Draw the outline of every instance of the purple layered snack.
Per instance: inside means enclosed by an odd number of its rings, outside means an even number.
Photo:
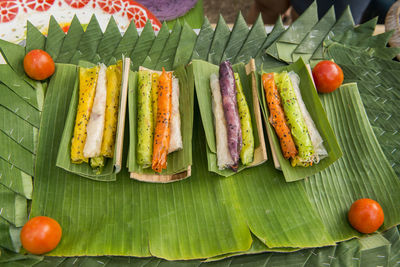
[[[197,0],[179,0],[181,1],[175,0],[137,0],[137,2],[143,5],[148,9],[156,16],[158,20],[163,21],[172,20],[181,16],[187,13],[191,9],[195,6]]]
[[[223,108],[226,121],[227,125],[228,145],[229,151],[233,160],[234,164],[231,166],[232,170],[237,171],[242,143],[242,137],[240,119],[238,111],[237,103],[236,88],[234,74],[230,61],[225,61],[220,64],[219,75],[220,88],[221,92]]]

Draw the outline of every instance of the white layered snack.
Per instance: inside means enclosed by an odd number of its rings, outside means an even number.
[[[181,131],[181,121],[179,107],[179,81],[177,78],[173,77],[172,82],[172,97],[171,95],[172,103],[171,121],[170,132],[170,140],[168,152],[169,153],[182,149],[183,147]]]
[[[210,77],[210,84],[212,95],[212,108],[214,116],[215,133],[216,137],[217,161],[218,167],[220,170],[224,169],[228,166],[233,165],[233,160],[229,151],[228,144],[227,127],[223,109],[222,98],[220,88],[218,75],[214,73]]]
[[[318,163],[322,159],[328,156],[328,153],[323,144],[323,140],[310,115],[306,107],[301,94],[299,86],[300,78],[295,72],[292,71],[288,73],[291,80],[298,102],[309,133],[311,141],[314,147],[315,154],[314,163]]]
[[[92,158],[100,156],[101,150],[101,146],[103,137],[105,117],[106,99],[107,93],[106,72],[107,68],[103,63],[100,66],[97,83],[94,101],[92,110],[87,127],[87,136],[85,146],[83,151],[84,157],[88,158]]]

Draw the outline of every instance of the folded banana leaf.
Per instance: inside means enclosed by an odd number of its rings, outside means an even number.
[[[248,27],[246,22],[241,13],[242,12],[239,12],[236,19],[233,27],[228,41],[223,53],[221,60],[222,61],[228,60],[232,62],[240,50],[249,32],[249,27]],[[216,38],[220,38],[217,35]]]
[[[101,181],[116,181],[116,175],[121,169],[121,161],[124,131],[125,113],[124,107],[126,106],[127,90],[126,88],[128,83],[126,74],[129,67],[129,60],[124,62],[119,109],[118,116],[118,123],[116,136],[114,157],[111,159],[107,159],[104,167],[99,174],[98,170],[94,170],[90,165],[85,163],[79,164],[75,164],[71,162],[71,144],[75,123],[76,114],[79,98],[79,76],[77,71],[72,68],[62,68],[62,71],[57,72],[58,76],[53,77],[49,86],[58,87],[65,83],[65,79],[73,79],[66,84],[73,87],[73,91],[69,108],[69,110],[64,129],[63,134],[58,152],[57,161],[56,165],[65,170],[90,179]],[[85,62],[80,62],[80,67],[93,67],[93,64]]]
[[[208,52],[207,61],[213,64],[220,64],[223,53],[230,36],[230,31],[223,17],[220,14],[218,21],[218,22],[214,31],[214,34],[209,51]]]
[[[219,66],[200,60],[193,60],[192,62],[197,99],[198,99],[201,116],[207,139],[207,143],[206,147],[207,151],[208,166],[208,170],[226,177],[236,174],[233,170],[229,169],[219,170],[217,163],[217,158],[216,141],[214,120],[212,108],[212,99],[210,85],[210,75],[214,73],[218,74]],[[242,62],[233,66],[234,71],[239,73],[244,92],[251,115],[251,117],[253,132],[255,142],[254,143],[254,160],[251,164],[247,166],[240,164],[239,165],[237,172],[239,172],[247,168],[259,165],[265,162],[267,158],[261,119],[261,113],[258,105],[256,84],[252,73],[255,69],[254,64],[252,67],[246,68]]]
[[[205,16],[203,24],[198,35],[195,46],[194,46],[191,58],[192,60],[194,59],[207,60],[207,56],[211,45],[212,39],[213,41],[214,30],[210,24],[209,20]]]
[[[22,196],[23,196],[27,199],[32,199],[32,192],[33,188],[32,177],[17,168],[16,168],[5,160],[0,158],[0,183],[6,187]]]
[[[132,64],[131,69],[134,70],[138,70],[139,66],[141,66],[150,50],[155,39],[155,34],[153,30],[151,22],[148,20],[141,34],[140,35],[130,56]]]
[[[10,89],[6,86],[0,83],[0,95],[1,93],[0,101],[0,105],[4,107],[22,119],[30,123],[33,127],[39,128],[40,122],[40,112],[35,108],[16,94]]]
[[[197,35],[189,25],[186,21],[183,25],[178,44],[176,48],[175,58],[174,59],[172,68],[175,69],[179,66],[184,65],[182,66],[186,66],[189,62],[197,39]]]
[[[389,266],[394,266],[399,262],[400,258],[400,238],[399,231],[397,227],[394,227],[383,233],[383,235],[391,244],[391,249],[389,259]]]
[[[327,12],[317,23],[305,37],[292,53],[292,62],[297,61],[301,56],[305,62],[309,62],[309,61],[314,54],[317,49],[322,49],[323,41],[331,30],[336,21],[333,5]]]
[[[60,52],[65,36],[65,34],[58,23],[54,17],[55,16],[51,16],[50,18],[48,32],[46,45],[45,43],[45,51],[51,56],[54,61],[57,61],[57,58]]]
[[[58,56],[56,60],[57,63],[69,63],[78,48],[81,38],[84,32],[83,28],[76,15],[75,15],[72,20],[69,28],[68,33],[65,37]]]
[[[266,49],[272,45],[279,37],[285,30],[281,17],[279,16],[271,32],[270,32],[262,45],[259,49],[255,57],[256,67],[260,68],[263,64],[269,67],[275,67],[287,65],[288,64],[284,62],[279,60],[272,56],[267,53],[266,54]]]
[[[170,35],[168,25],[164,22],[154,41],[148,54],[145,61],[143,62],[143,66],[150,69],[155,69],[159,58]]]
[[[11,223],[17,227],[22,227],[26,223],[27,219],[27,200],[22,196],[18,194],[1,184],[0,185],[0,212],[1,210],[0,217],[1,217]]]
[[[26,42],[25,53],[27,53],[31,51],[31,50],[38,49],[44,50],[46,41],[46,37],[29,21],[27,21],[27,25]]]
[[[32,176],[34,175],[34,165],[35,155],[21,146],[2,131],[0,131],[0,143],[2,148],[0,151],[0,157],[26,173]]]
[[[103,37],[99,44],[97,49],[97,53],[104,64],[108,63],[114,53],[115,50],[122,38],[120,33],[119,28],[113,17],[114,16],[111,16],[106,29],[104,33]]]
[[[131,72],[130,75],[128,99],[130,140],[129,141],[129,153],[127,165],[132,178],[144,181],[157,182],[168,182],[180,180],[191,176],[192,156],[193,115],[194,113],[194,85],[192,75],[190,77],[182,65],[174,71],[174,76],[179,79],[179,104],[181,119],[181,129],[183,145],[183,149],[172,153],[167,156],[167,168],[158,174],[150,168],[143,168],[136,162],[137,130],[137,97],[138,92],[137,87],[138,82],[137,73]]]
[[[277,59],[282,60],[286,62],[292,62],[292,54],[304,38],[312,29],[318,21],[317,4],[315,0],[304,13],[296,20],[292,23],[289,27],[271,46],[267,48],[266,52]]]
[[[36,90],[26,82],[20,78],[18,74],[7,64],[0,64],[0,71],[2,74],[0,78],[0,82],[5,85],[21,98],[35,108],[40,111],[42,110],[44,96],[40,90]]]
[[[170,34],[161,52],[155,68],[155,70],[161,70],[163,66],[167,71],[168,71],[172,70],[174,58],[177,51],[176,51],[179,41],[182,30],[182,26],[179,21],[177,21],[174,26],[171,33]]]
[[[0,105],[0,130],[16,142],[29,151],[34,154],[36,153],[37,137],[38,133],[38,129],[19,117],[14,113]]]
[[[241,62],[249,62],[251,58],[255,58],[258,50],[266,40],[267,35],[263,21],[261,15],[260,15],[252,26],[250,31],[239,52],[235,56],[235,57],[232,61],[233,64]]]
[[[303,60],[299,59],[297,62],[288,66],[275,69],[263,69],[264,73],[271,72],[294,71],[300,78],[300,83],[299,85],[303,100],[324,142],[323,143],[328,153],[328,157],[324,158],[317,164],[307,167],[292,167],[289,161],[283,157],[279,141],[274,129],[269,122],[269,112],[266,103],[265,94],[261,83],[261,97],[260,102],[263,107],[264,115],[264,119],[268,133],[271,148],[274,152],[287,182],[300,180],[312,175],[323,170],[329,166],[342,156],[342,153],[339,145],[319,98],[309,71]]]
[[[97,19],[95,15],[93,14],[85,31],[82,35],[79,44],[78,49],[73,56],[70,63],[77,64],[81,60],[90,61],[94,59],[99,45],[103,37],[103,33],[101,29]]]
[[[0,218],[0,243],[2,248],[0,248],[0,263],[2,263],[15,260],[15,258],[9,259],[12,257],[7,257],[7,250],[11,250],[9,251],[15,252],[19,252],[20,250],[21,245],[20,238],[20,229],[22,228],[18,228],[11,224],[7,221],[1,217]],[[10,256],[15,255],[14,253],[10,253]],[[6,250],[2,249],[3,248],[8,249]],[[20,254],[16,254],[21,256],[23,256]]]
[[[389,262],[390,248],[391,244],[386,238],[378,234],[368,236],[360,239],[360,266],[388,266]],[[379,257],[375,256],[379,254]]]
[[[115,61],[115,62],[122,59],[124,55],[124,57],[128,57],[132,52],[132,51],[136,45],[136,43],[139,37],[134,21],[131,21],[123,36],[120,40],[118,44],[113,52],[112,56],[110,59],[109,64],[111,64],[110,60],[111,61],[114,57]]]

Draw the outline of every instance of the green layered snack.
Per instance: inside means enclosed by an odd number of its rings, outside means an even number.
[[[137,132],[137,163],[144,168],[150,167],[152,162],[153,140],[153,136],[154,126],[153,119],[152,96],[151,94],[152,90],[152,76],[150,71],[142,70],[138,74],[138,80],[139,85],[138,92],[138,97]]]
[[[293,86],[290,78],[287,72],[285,71],[275,76],[275,81],[277,85],[282,101],[285,114],[295,143],[298,150],[298,154],[292,161],[292,166],[302,166],[306,167],[312,164],[312,159],[315,152],[308,130],[307,126],[304,120]]]
[[[241,127],[242,131],[242,148],[240,154],[241,161],[243,165],[248,165],[253,162],[254,154],[254,138],[250,112],[243,90],[239,75],[238,73],[234,73],[237,95],[238,110],[239,114]]]

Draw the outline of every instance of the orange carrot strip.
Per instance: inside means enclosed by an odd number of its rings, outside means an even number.
[[[156,124],[154,137],[153,150],[152,169],[159,173],[167,167],[167,156],[169,147],[170,133],[170,120],[172,108],[172,74],[165,72],[163,67],[163,71],[159,78],[159,86],[157,104],[157,120]]]
[[[274,127],[280,141],[283,156],[287,159],[295,157],[298,153],[289,127],[288,127],[284,112],[282,106],[280,96],[274,80],[274,73],[264,73],[262,76],[263,87],[264,87],[267,103],[270,112],[270,116],[269,120],[273,127]]]

